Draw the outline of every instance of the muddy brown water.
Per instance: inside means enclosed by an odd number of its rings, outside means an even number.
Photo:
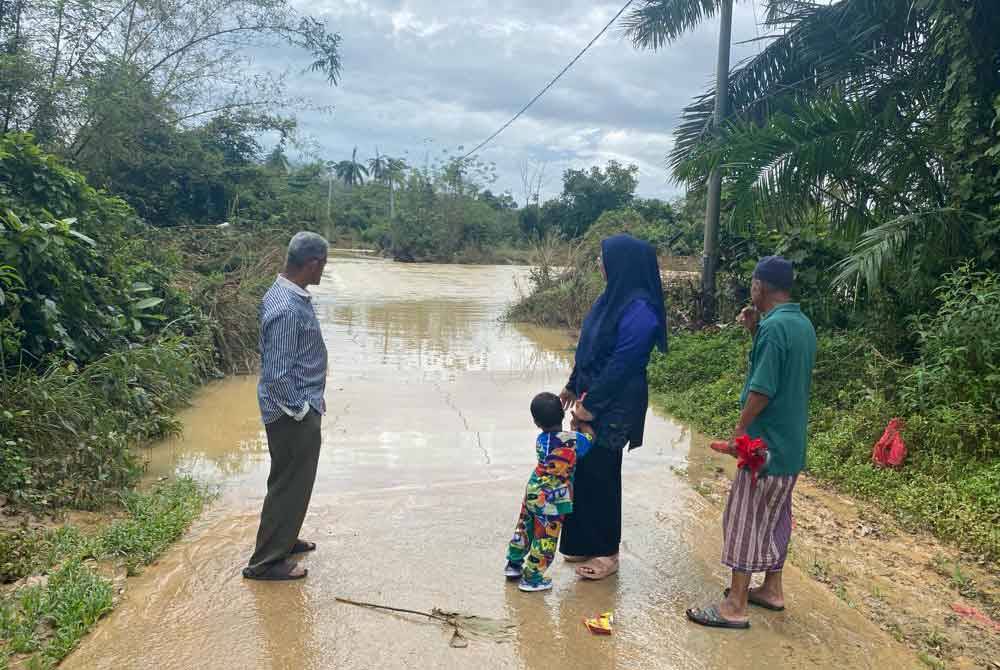
[[[670,419],[651,414],[646,446],[626,456],[624,474],[625,523],[621,573],[603,582],[581,582],[561,559],[550,569],[556,588],[547,594],[523,594],[501,577],[504,553],[534,456],[529,400],[538,390],[558,390],[567,377],[573,343],[564,334],[501,323],[499,318],[525,276],[524,268],[408,265],[340,253],[331,259],[323,285],[313,290],[331,357],[323,449],[312,506],[302,535],[319,543],[319,551],[302,559],[311,572],[303,583],[244,582],[239,573],[251,550],[268,469],[267,451],[258,417],[254,378],[233,378],[207,387],[184,415],[184,435],[148,450],[150,477],[187,473],[218,488],[220,497],[182,540],[130,584],[121,604],[63,665],[67,668],[303,668],[691,668],[916,668],[912,655],[846,605],[790,567],[787,576],[789,609],[784,613],[753,612],[751,631],[710,631],[685,622],[684,608],[717,598],[726,581],[719,562],[720,510],[691,489],[682,475],[690,449],[705,449],[704,440]],[[436,608],[510,620],[517,629],[511,641],[473,640],[467,649],[449,648],[449,631],[418,618],[361,609],[336,602],[338,596],[421,610]],[[611,638],[590,635],[581,620],[614,609],[617,629]]]

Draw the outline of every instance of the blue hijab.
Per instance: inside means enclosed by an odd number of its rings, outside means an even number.
[[[661,278],[655,250],[649,243],[621,233],[602,241],[602,258],[607,278],[607,287],[592,307],[583,324],[576,354],[576,366],[582,370],[595,371],[591,369],[595,363],[600,364],[613,351],[617,341],[617,329],[620,318],[628,306],[636,299],[645,300],[658,318],[659,325],[654,342],[659,349],[665,352],[667,347],[667,323]]]

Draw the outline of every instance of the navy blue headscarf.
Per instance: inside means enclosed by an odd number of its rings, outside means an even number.
[[[645,300],[658,318],[659,326],[654,340],[657,347],[665,353],[667,346],[667,321],[661,279],[655,249],[648,243],[624,234],[611,237],[602,242],[602,258],[607,278],[607,287],[592,307],[583,324],[576,354],[576,366],[582,370],[588,370],[596,362],[600,362],[613,351],[617,340],[617,329],[620,318],[630,303],[637,299]]]

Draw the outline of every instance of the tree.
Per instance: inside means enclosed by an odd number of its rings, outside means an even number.
[[[172,112],[171,124],[243,110],[265,111],[302,103],[286,96],[283,75],[258,70],[241,76],[251,48],[283,42],[309,54],[306,69],[319,72],[333,85],[340,76],[339,35],[329,32],[321,22],[299,13],[288,0],[193,0],[179,3],[126,0],[8,0],[0,4],[0,122],[4,130],[32,131],[39,141],[88,168],[83,156],[97,142],[106,154],[110,140],[119,133],[134,136],[150,109],[155,113]]]
[[[719,127],[710,117],[711,94],[703,95],[685,110],[671,159],[677,175],[694,185],[704,184],[708,174],[718,167],[725,175],[733,225],[756,223],[791,231],[819,220],[829,224],[834,233],[857,246],[838,266],[840,285],[849,292],[862,281],[872,290],[881,290],[887,273],[894,278],[892,292],[917,306],[930,299],[941,274],[970,256],[989,268],[999,266],[1000,220],[995,177],[1000,171],[1000,73],[995,62],[1000,49],[1000,17],[993,3],[980,0],[957,4],[941,0],[907,3],[841,0],[833,3],[773,3],[765,23],[782,35],[732,74],[732,119]]]
[[[389,216],[391,220],[395,215],[395,189],[403,180],[404,174],[408,167],[404,160],[380,154],[376,147],[376,156],[368,161],[368,169],[373,180],[388,186],[389,196]]]
[[[355,147],[352,153],[351,159],[337,162],[333,168],[336,175],[343,183],[349,187],[353,187],[364,183],[364,179],[369,175],[368,169],[357,160],[357,147]]]
[[[637,183],[638,167],[634,165],[625,167],[612,159],[604,170],[595,166],[588,171],[571,169],[565,171],[563,177],[563,190],[560,199],[563,206],[557,213],[556,208],[548,208],[549,219],[548,223],[555,223],[551,216],[557,214],[558,228],[566,239],[581,237],[603,212],[624,207],[631,202]],[[543,222],[546,213],[543,207]]]
[[[268,155],[265,161],[265,166],[269,169],[276,173],[286,176],[291,173],[290,166],[283,144],[278,144]]]
[[[522,191],[524,199],[523,207],[526,208],[533,204],[537,206],[539,204],[541,187],[545,181],[545,173],[546,163],[542,162],[537,163],[527,160],[521,163],[520,171]]]
[[[697,26],[717,13],[721,14],[716,77],[716,91],[713,117],[717,127],[729,114],[728,99],[733,0],[643,0],[642,5],[633,10],[625,20],[626,30],[637,47],[656,50],[672,42],[681,35]],[[705,221],[702,285],[702,318],[709,323],[715,322],[716,272],[718,260],[718,232],[720,217],[722,185],[722,171],[715,170],[708,176],[708,191]],[[786,0],[770,0],[770,6],[789,4]]]
[[[389,187],[390,197],[390,220],[395,217],[395,194],[396,188],[402,185],[405,181],[406,172],[409,170],[409,166],[404,159],[387,157],[386,159],[385,180]]]
[[[373,180],[382,183],[386,181],[388,165],[387,157],[380,154],[376,146],[376,154],[374,158],[369,159],[368,164],[368,170]]]

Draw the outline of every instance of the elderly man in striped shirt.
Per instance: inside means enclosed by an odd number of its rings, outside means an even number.
[[[325,409],[324,395],[327,367],[327,352],[308,286],[319,284],[327,261],[328,242],[315,233],[301,232],[294,236],[289,244],[285,269],[262,299],[260,334],[261,365],[258,398],[267,436],[271,465],[254,553],[243,573],[245,578],[261,580],[289,580],[305,578],[308,571],[288,560],[291,555],[314,550],[317,546],[298,537],[308,508],[317,470],[321,441],[321,422]]]

